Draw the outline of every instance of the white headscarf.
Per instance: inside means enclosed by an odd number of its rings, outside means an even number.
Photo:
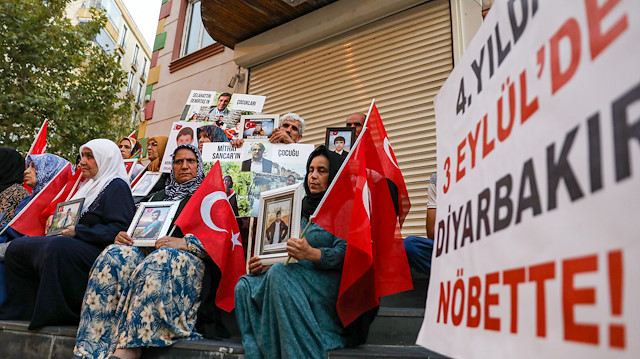
[[[119,178],[129,185],[129,180],[119,148],[114,142],[106,139],[93,139],[79,148],[82,155],[83,148],[87,148],[91,150],[95,159],[98,169],[97,174],[92,178],[81,184],[81,186],[71,199],[85,198],[81,213],[86,212],[91,205],[107,185],[114,179]]]

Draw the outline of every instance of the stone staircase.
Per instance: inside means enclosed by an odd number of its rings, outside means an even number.
[[[427,278],[423,275],[413,271],[414,290],[382,298],[379,312],[371,325],[367,342],[357,347],[334,350],[329,353],[329,359],[351,358],[447,358],[444,356],[414,344],[423,319],[426,296]],[[0,358],[41,359],[71,358],[77,327],[48,327],[35,331],[27,331],[28,322],[18,321],[0,321]],[[211,358],[228,359],[240,359],[245,357],[234,316],[226,314],[225,322],[231,322],[230,329],[232,337],[226,340],[205,340],[176,343],[174,346],[166,348],[148,348],[143,351],[142,359],[207,359]]]

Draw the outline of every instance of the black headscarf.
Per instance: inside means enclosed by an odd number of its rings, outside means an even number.
[[[306,195],[302,203],[302,217],[309,218],[315,211],[326,192],[326,191],[318,193],[311,193],[308,184],[309,167],[313,158],[321,155],[329,159],[329,174],[328,185],[330,185],[340,168],[344,160],[344,158],[336,153],[327,149],[323,144],[314,150],[310,155],[307,164],[307,170],[303,184],[305,189]]]
[[[14,184],[21,184],[23,181],[23,177],[25,169],[25,161],[18,151],[12,148],[0,147],[0,161],[3,165],[3,169],[0,173],[0,193]]]

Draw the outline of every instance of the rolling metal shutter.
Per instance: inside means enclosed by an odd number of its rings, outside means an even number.
[[[427,185],[430,175],[436,170],[436,143],[433,99],[453,68],[450,10],[448,0],[436,0],[410,9],[330,39],[325,42],[250,68],[249,93],[268,97],[262,113],[277,113],[296,112],[308,122],[301,143],[324,144],[325,128],[331,126],[344,126],[347,115],[354,112],[367,112],[371,99],[375,98],[410,194],[412,207],[403,229],[403,235],[425,235]]]

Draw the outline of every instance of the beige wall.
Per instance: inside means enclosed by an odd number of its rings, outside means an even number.
[[[234,92],[234,88],[228,88],[229,79],[240,70],[233,60],[233,50],[228,48],[221,52],[194,64],[171,73],[169,71],[169,66],[171,62],[181,1],[173,0],[171,14],[166,19],[164,28],[167,33],[165,47],[159,50],[159,55],[157,64],[161,66],[159,80],[153,87],[151,100],[155,101],[153,118],[147,121],[145,137],[157,135],[168,135],[172,123],[178,120],[190,92],[195,89],[202,90]],[[239,84],[235,87],[242,89],[243,84]]]

